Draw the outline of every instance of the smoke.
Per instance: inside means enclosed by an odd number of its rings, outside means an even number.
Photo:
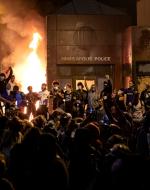
[[[14,67],[15,68],[18,64],[22,64],[27,55],[29,50],[28,46],[32,38],[34,32],[39,32],[42,37],[42,43],[40,44],[39,51],[40,56],[44,63],[45,64],[46,47],[45,42],[46,42],[45,37],[45,19],[41,16],[39,14],[36,10],[36,1],[38,0],[0,0],[0,67],[1,65],[0,72],[1,72],[5,70],[10,66]]]

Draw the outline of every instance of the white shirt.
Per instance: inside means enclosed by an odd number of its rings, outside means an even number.
[[[50,94],[51,93],[47,90],[43,90],[45,91],[40,91],[39,94],[40,101],[39,102],[40,105],[47,105],[47,107],[49,102],[48,101]]]

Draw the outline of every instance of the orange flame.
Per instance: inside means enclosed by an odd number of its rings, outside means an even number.
[[[23,92],[27,92],[27,88],[28,86],[32,86],[34,91],[38,92],[41,88],[41,84],[46,82],[46,75],[45,77],[46,70],[44,62],[43,64],[37,52],[40,42],[42,39],[41,35],[37,32],[33,34],[33,37],[31,43],[30,41],[29,47],[31,50],[23,63],[19,64],[16,65],[16,68],[14,68],[16,77],[19,81],[21,83],[22,89],[21,89]]]
[[[39,44],[39,41],[43,39],[42,38],[40,34],[36,32],[36,33],[33,34],[33,38],[29,46],[29,48],[30,48],[36,51]]]

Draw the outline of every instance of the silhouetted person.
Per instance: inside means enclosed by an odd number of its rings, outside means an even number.
[[[27,115],[29,119],[31,112],[34,118],[36,114],[36,102],[39,100],[38,93],[33,92],[32,87],[33,86],[28,86],[27,90],[28,88],[28,93],[25,95],[27,103]]]

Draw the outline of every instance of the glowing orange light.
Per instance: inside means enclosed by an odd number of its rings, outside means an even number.
[[[33,35],[32,41],[30,42],[28,47],[30,51],[29,52],[29,53],[23,62],[19,64],[16,64],[16,67],[14,68],[15,72],[16,78],[18,78],[20,83],[22,87],[21,90],[26,93],[27,92],[27,88],[28,86],[32,86],[34,91],[39,92],[41,89],[41,84],[46,82],[46,75],[45,77],[46,69],[44,62],[43,64],[39,56],[37,51],[42,38],[40,34],[36,32]]]
[[[36,109],[37,111],[40,106],[40,101],[37,101],[35,105]]]
[[[29,46],[29,48],[30,48],[36,51],[37,48],[39,44],[39,41],[43,39],[42,38],[40,34],[36,32],[36,33],[33,34],[33,38]]]
[[[24,110],[24,114],[27,114],[27,107],[25,105]]]
[[[33,119],[34,118],[32,112],[29,117],[29,121],[30,123]]]

